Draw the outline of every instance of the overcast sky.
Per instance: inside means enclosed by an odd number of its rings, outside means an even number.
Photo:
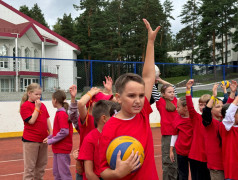
[[[58,17],[62,18],[64,13],[69,14],[70,12],[73,18],[79,16],[79,12],[77,11],[73,8],[73,4],[79,5],[80,0],[2,0],[17,9],[19,10],[19,6],[26,5],[30,8],[32,8],[35,3],[37,3],[43,13],[47,23],[52,27],[56,22]],[[174,8],[172,15],[175,19],[175,20],[170,22],[172,26],[171,28],[173,33],[175,34],[184,26],[180,24],[180,20],[177,16],[180,14],[182,7],[183,4],[185,4],[186,0],[172,0],[173,4],[173,10]],[[161,0],[162,5],[165,0]]]

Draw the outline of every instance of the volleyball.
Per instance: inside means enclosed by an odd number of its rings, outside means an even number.
[[[221,82],[223,86],[224,85],[227,87],[225,88],[229,88],[230,85],[229,81],[223,81]]]
[[[110,168],[114,170],[116,167],[116,161],[119,150],[121,150],[121,157],[122,161],[125,161],[131,154],[133,149],[135,154],[138,150],[138,155],[141,155],[140,160],[141,165],[143,164],[144,158],[144,149],[141,143],[136,139],[130,136],[120,136],[112,140],[107,149],[106,153],[106,157],[107,161],[110,166]]]

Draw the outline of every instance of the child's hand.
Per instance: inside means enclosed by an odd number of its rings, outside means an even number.
[[[73,151],[73,156],[76,161],[78,158],[79,153],[79,149],[77,149]]]
[[[173,150],[173,148],[170,148],[170,158],[171,162],[175,162]]]
[[[216,97],[217,95],[217,89],[219,85],[217,82],[216,84],[214,84],[212,91],[213,92],[213,96]]]
[[[106,83],[104,80],[103,83],[104,87],[107,92],[108,93],[112,93],[112,86],[113,82],[111,77],[109,76],[106,77],[105,75],[105,77]]]
[[[121,179],[122,178],[129,174],[133,171],[140,167],[141,163],[140,165],[139,161],[140,163],[139,159],[140,161],[140,156],[138,156],[138,151],[135,155],[133,150],[130,156],[129,156],[127,160],[123,161],[122,162],[120,155],[121,157],[121,151],[119,151],[117,155],[116,167],[115,172],[116,170],[118,175]]]
[[[187,91],[188,90],[190,90],[194,83],[194,79],[192,79],[188,80],[188,82],[186,84]]]
[[[73,86],[70,86],[69,90],[71,97],[72,99],[72,97],[75,98],[77,93],[77,86],[75,85],[71,85]]]
[[[48,138],[45,138],[43,141],[43,143],[47,143],[48,142]]]
[[[93,96],[97,94],[102,90],[96,87],[92,87],[90,91],[87,92],[89,93]]]
[[[149,22],[145,19],[143,19],[143,21],[148,31],[148,41],[150,41],[154,42],[156,38],[158,32],[160,28],[160,26],[158,26],[155,30],[154,32],[151,27]]]
[[[237,82],[233,80],[232,79],[230,86],[231,92],[236,92],[237,88]]]
[[[35,102],[35,107],[39,110],[40,110],[41,104],[41,102],[38,98]]]

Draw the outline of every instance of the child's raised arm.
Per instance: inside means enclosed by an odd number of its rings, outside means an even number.
[[[78,125],[78,121],[79,115],[77,105],[76,97],[77,91],[77,86],[75,85],[71,85],[73,86],[70,86],[69,90],[71,97],[71,102],[69,106],[68,115],[69,113],[69,119],[73,124],[75,128],[76,129],[78,130],[79,129]]]
[[[148,39],[146,53],[145,62],[143,68],[142,77],[145,83],[145,95],[149,101],[151,96],[153,86],[155,81],[155,71],[154,54],[154,42],[156,38],[156,36],[160,28],[160,26],[159,26],[153,31],[149,23],[146,19],[143,19],[145,25],[148,31]]]

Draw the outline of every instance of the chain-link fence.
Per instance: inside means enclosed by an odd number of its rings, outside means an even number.
[[[129,72],[136,73],[141,75],[143,66],[143,62],[129,62],[125,61],[121,62],[115,61],[91,60],[65,59],[42,58],[18,57],[0,56],[0,101],[19,100],[26,89],[28,85],[35,82],[41,84],[43,91],[43,99],[50,99],[52,93],[57,89],[61,89],[67,92],[69,88],[72,84],[76,84],[79,92],[83,92],[87,90],[92,86],[103,87],[103,81],[105,80],[105,76],[111,76],[114,82],[121,74]],[[171,83],[176,85],[179,93],[184,91],[187,80],[191,78],[195,79],[195,85],[193,88],[194,91],[201,90],[211,90],[214,82],[218,82],[225,80],[238,79],[238,66],[232,65],[217,65],[215,66],[211,65],[189,64],[165,63],[155,63],[160,68],[161,78]]]

